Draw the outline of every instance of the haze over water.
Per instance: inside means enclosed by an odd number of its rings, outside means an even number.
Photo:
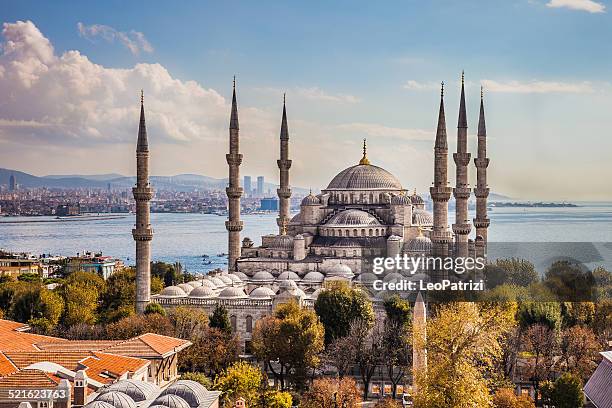
[[[536,266],[560,254],[551,252],[547,243],[574,243],[558,245],[564,255],[581,260],[590,267],[602,265],[612,269],[612,203],[580,203],[578,208],[496,208],[490,211],[491,225],[489,229],[489,257],[523,256],[533,260]],[[129,265],[134,264],[134,244],[131,234],[135,216],[128,215],[124,218],[97,220],[54,221],[54,217],[9,217],[0,219],[0,248],[7,250],[64,255],[73,255],[87,251],[101,251],[105,255],[121,258]],[[155,233],[152,245],[152,260],[180,262],[191,272],[203,272],[219,267],[224,267],[225,258],[215,255],[227,252],[227,233],[224,225],[225,217],[205,214],[165,214],[153,213],[152,222]],[[258,246],[261,242],[260,235],[277,232],[276,213],[253,215],[243,215],[244,225],[242,237],[250,237]],[[211,264],[204,264],[202,254],[210,255]],[[39,222],[46,219],[53,222]]]

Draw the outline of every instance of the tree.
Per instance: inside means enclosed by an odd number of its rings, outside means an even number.
[[[252,365],[246,362],[240,361],[233,364],[216,377],[214,384],[214,389],[223,392],[222,397],[224,406],[233,406],[235,402],[238,398],[244,398],[246,402],[247,407],[257,406],[259,399],[259,392],[263,378],[261,371],[258,367]]]
[[[524,337],[524,343],[526,351],[530,352],[532,356],[530,363],[531,367],[531,374],[530,378],[535,390],[537,391],[541,382],[549,377],[554,363],[554,357],[558,348],[558,340],[557,333],[552,329],[545,325],[539,324],[535,324],[526,331]]]
[[[59,292],[63,297],[65,305],[64,313],[62,319],[64,325],[69,326],[80,323],[93,324],[97,322],[99,318],[97,313],[99,296],[105,290],[105,282],[100,276],[94,273],[86,272],[74,272],[67,277],[63,285],[59,288]]]
[[[567,301],[578,302],[592,300],[595,286],[595,280],[593,274],[587,270],[583,270],[582,266],[566,261],[557,261],[552,264],[546,272],[544,282],[545,286],[549,288],[556,296],[561,301]]]
[[[362,290],[350,287],[341,281],[331,285],[328,289],[321,292],[316,300],[314,308],[325,328],[325,344],[328,345],[335,339],[345,336],[349,333],[351,323],[355,320],[362,320],[370,326],[374,320],[374,314],[371,302],[368,297]]]
[[[491,400],[486,377],[502,354],[502,339],[515,325],[514,310],[503,304],[496,304],[459,302],[441,305],[436,316],[428,321],[427,334],[428,370],[427,374],[414,372],[418,388],[415,397],[415,405],[423,408],[444,407],[456,407],[489,406]]]
[[[352,378],[346,377],[342,379],[324,378],[315,379],[308,391],[303,396],[300,405],[301,408],[334,408],[345,407],[349,408],[358,407],[361,402],[360,392],[355,382]]]
[[[600,342],[604,343],[610,338],[612,338],[612,299],[606,299],[598,301],[595,305],[595,312],[592,324],[593,331],[595,332],[602,341]]]
[[[232,332],[231,321],[230,323],[229,315],[227,309],[223,305],[217,304],[214,309],[212,314],[209,319],[209,327],[218,329],[228,334]]]
[[[208,326],[208,315],[201,309],[189,307],[179,307],[172,310],[168,315],[169,320],[174,328],[173,336],[184,339],[190,339],[202,334],[205,333]]]
[[[266,390],[261,393],[259,407],[264,408],[291,408],[293,401],[292,397],[290,393],[276,390]]]
[[[518,318],[522,328],[527,328],[533,325],[538,324],[544,325],[553,330],[560,328],[561,324],[561,313],[560,304],[557,302],[526,302],[519,305]]]
[[[588,325],[592,323],[595,312],[595,304],[592,302],[564,302],[560,304],[561,308],[562,323],[563,327],[567,327],[579,325]]]
[[[383,355],[383,329],[380,323],[371,328],[369,323],[361,319],[356,319],[351,325],[350,331],[348,336],[350,340],[350,348],[354,355],[355,363],[359,371],[362,382],[364,386],[363,393],[363,400],[367,399],[370,382],[377,366],[381,363]]]
[[[55,293],[41,286],[33,285],[21,292],[15,299],[11,311],[11,317],[18,321],[28,323],[39,332],[47,333],[56,326],[62,313],[64,305],[61,297]]]
[[[579,377],[570,373],[563,373],[554,383],[548,382],[542,385],[542,390],[543,400],[556,408],[571,408],[582,407],[584,403],[584,395],[582,389],[582,383]]]
[[[512,258],[508,259],[498,259],[495,261],[495,265],[506,273],[506,281],[504,282],[517,286],[526,287],[539,281],[539,275],[532,263],[523,259]]]
[[[156,303],[150,303],[146,306],[145,311],[144,310],[145,315],[154,314],[159,314],[163,316],[166,316],[167,314],[165,310],[160,304]]]
[[[106,327],[106,338],[113,339],[127,339],[147,333],[153,333],[170,336],[174,336],[174,328],[171,321],[168,317],[157,314],[151,314],[149,315],[133,315],[122,319],[116,322],[108,324]]]
[[[387,373],[392,385],[392,398],[396,399],[396,392],[398,384],[402,382],[407,371],[412,362],[411,331],[411,319],[410,306],[409,302],[396,295],[385,300],[384,307],[386,312],[387,318],[384,324],[382,345],[385,357],[384,362],[387,369]]]
[[[343,378],[350,370],[354,363],[354,355],[352,347],[352,339],[348,336],[346,336],[333,340],[331,344],[326,348],[324,356],[326,363],[336,367],[339,378]]]
[[[181,375],[181,380],[189,380],[194,381],[202,385],[206,388],[208,389],[212,389],[213,385],[213,383],[211,379],[202,373],[194,372],[186,372],[182,374]]]
[[[386,398],[377,402],[374,408],[402,408],[402,404],[394,398]]]
[[[573,326],[561,331],[560,351],[566,370],[577,375],[583,380],[588,378],[593,372],[596,367],[596,362],[600,348],[600,345],[595,335],[591,329],[581,326]]]
[[[278,306],[273,315],[259,320],[256,324],[252,338],[252,345],[255,356],[266,364],[271,371],[280,382],[282,390],[286,388],[286,378],[298,388],[302,387],[306,379],[308,371],[319,364],[319,354],[324,348],[323,344],[324,332],[323,326],[314,312],[300,307],[296,302],[289,302]]]
[[[493,408],[535,408],[535,403],[527,396],[517,396],[512,388],[499,388],[493,396]]]
[[[207,374],[211,377],[220,373],[228,367],[238,359],[240,345],[237,336],[225,333],[218,329],[214,328],[206,328],[204,332],[191,337],[192,346],[182,352],[178,367],[183,370],[202,372]]]
[[[17,278],[18,281],[34,283],[38,283],[43,281],[42,280],[39,274],[35,273],[21,273]]]
[[[136,276],[136,271],[132,268],[125,268],[117,271],[108,278],[105,290],[101,295],[101,309],[104,313],[105,320],[109,322],[117,321],[121,318],[125,317],[124,312],[116,313],[120,310],[129,310],[133,313],[135,306],[135,296],[136,290],[135,286]]]

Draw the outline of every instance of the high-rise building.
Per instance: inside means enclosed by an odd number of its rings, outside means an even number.
[[[250,197],[252,193],[252,183],[251,176],[244,176],[243,186],[246,196]]]
[[[264,176],[258,176],[257,179],[257,190],[256,194],[260,197],[263,197],[265,193],[264,192]]]
[[[12,192],[17,190],[17,185],[16,178],[14,174],[11,174],[9,180],[9,190],[12,191]]]

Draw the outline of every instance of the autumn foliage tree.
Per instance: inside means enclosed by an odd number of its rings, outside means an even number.
[[[534,402],[529,397],[524,395],[518,396],[515,394],[513,389],[509,388],[500,388],[494,393],[493,398],[493,408],[535,408]]]
[[[352,378],[346,377],[341,379],[329,378],[321,378],[315,379],[308,391],[303,395],[300,405],[301,408],[332,408],[345,407],[349,408],[358,407],[361,402],[360,391],[355,382]]]

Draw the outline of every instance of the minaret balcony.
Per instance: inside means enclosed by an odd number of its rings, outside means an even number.
[[[226,230],[230,232],[240,232],[243,228],[243,221],[240,221],[229,220],[225,221]]]
[[[149,201],[152,199],[153,195],[153,189],[149,187],[133,187],[132,190],[134,198],[137,201]]]
[[[132,229],[132,234],[135,241],[151,241],[153,237],[153,229],[149,227],[144,227],[146,228],[138,228]]]
[[[471,193],[471,189],[467,187],[458,187],[453,189],[453,194],[456,199],[467,199],[470,197]]]
[[[452,242],[452,234],[448,229],[444,229],[446,230],[438,231],[435,230],[431,232],[430,237],[431,241],[437,243],[448,243]]]
[[[452,225],[452,229],[455,234],[460,235],[467,235],[470,233],[472,226],[470,223],[456,223]]]
[[[487,188],[478,187],[474,189],[474,193],[477,199],[478,198],[487,198],[491,189]]]
[[[236,154],[228,153],[230,154],[226,154],[226,160],[229,166],[240,166],[242,162],[243,156],[243,155],[239,153],[234,153]]]
[[[487,168],[489,164],[490,159],[488,158],[475,158],[474,161],[476,167],[479,168]]]
[[[470,153],[462,153],[458,152],[453,154],[454,162],[455,162],[457,166],[466,166],[468,165],[470,161],[471,155]]]
[[[291,196],[291,189],[286,187],[282,187],[277,189],[277,193],[279,197],[285,199],[289,199]]]
[[[241,187],[226,187],[226,193],[229,199],[238,199],[242,196],[243,192],[243,188]]]
[[[473,221],[474,226],[477,228],[488,228],[490,225],[490,219],[488,218],[474,218]]]
[[[433,201],[449,201],[451,196],[452,191],[451,187],[446,186],[444,187],[430,187],[430,194],[432,198]]]
[[[277,164],[280,170],[289,170],[292,164],[292,160],[286,159],[285,160],[281,159],[279,160],[277,160]]]

